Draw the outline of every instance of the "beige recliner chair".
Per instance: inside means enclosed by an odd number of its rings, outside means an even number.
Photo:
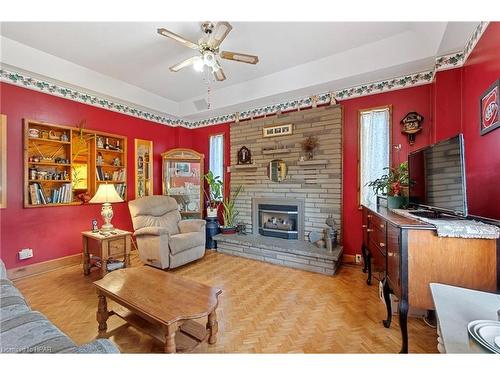
[[[152,266],[163,269],[177,267],[203,257],[205,252],[205,220],[193,219],[181,220],[181,216],[178,210],[178,205],[175,199],[167,196],[156,195],[139,198],[128,203],[136,238],[138,243],[138,248],[141,261]]]

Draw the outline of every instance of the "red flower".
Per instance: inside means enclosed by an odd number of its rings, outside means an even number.
[[[401,191],[401,185],[399,181],[397,181],[393,183],[392,182],[391,187],[392,195],[395,196],[399,196]]]

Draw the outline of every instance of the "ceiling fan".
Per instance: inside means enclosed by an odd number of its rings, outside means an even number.
[[[201,25],[204,35],[199,39],[197,44],[189,40],[166,29],[162,28],[156,30],[161,35],[173,39],[189,48],[199,51],[200,55],[192,57],[170,67],[171,71],[176,72],[188,66],[192,65],[196,71],[203,71],[205,66],[212,71],[217,81],[222,81],[226,79],[225,75],[220,64],[219,58],[252,64],[256,64],[259,60],[257,56],[235,52],[219,51],[219,47],[232,29],[232,26],[227,22],[205,22]]]

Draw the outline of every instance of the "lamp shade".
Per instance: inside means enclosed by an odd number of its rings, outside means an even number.
[[[123,202],[123,200],[117,192],[113,184],[100,184],[98,189],[96,193],[93,198],[88,203],[112,203]]]

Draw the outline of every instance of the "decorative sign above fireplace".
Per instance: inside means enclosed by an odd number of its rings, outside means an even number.
[[[293,134],[293,124],[287,124],[283,125],[278,125],[266,127],[263,128],[263,137],[269,137],[282,136],[289,135]]]

